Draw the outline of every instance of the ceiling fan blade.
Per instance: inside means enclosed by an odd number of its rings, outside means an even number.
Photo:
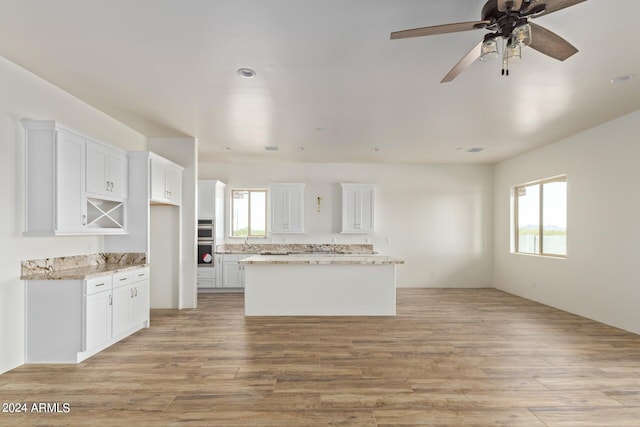
[[[514,11],[518,11],[520,10],[522,6],[523,0],[497,0],[498,10],[498,11],[502,12],[506,12],[509,8]]]
[[[481,41],[464,56],[449,72],[441,81],[440,83],[444,83],[449,82],[453,80],[475,61],[481,56],[481,48],[483,41]]]
[[[563,61],[575,54],[579,51],[570,43],[561,37],[547,29],[531,22],[530,23],[532,35],[531,37],[532,41],[529,47],[558,60]]]
[[[568,7],[573,6],[587,0],[539,0],[539,4],[546,4],[546,10],[542,13],[535,16],[536,18],[548,14],[555,12]]]
[[[397,39],[417,37],[442,34],[465,31],[484,28],[492,22],[490,21],[472,21],[466,22],[448,24],[432,26],[392,32],[390,36],[391,39]]]

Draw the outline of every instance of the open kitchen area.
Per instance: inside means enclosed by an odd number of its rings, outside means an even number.
[[[284,241],[290,236],[303,235],[305,231],[305,183],[274,183],[264,190],[228,190],[229,198],[225,197],[226,185],[220,181],[198,181],[198,292],[245,292],[245,315],[395,315],[396,265],[404,262],[375,252],[372,244],[300,243],[258,243],[267,239],[266,212],[270,212],[270,236],[276,236]],[[366,236],[374,232],[375,186],[370,184],[341,183],[341,233]],[[223,243],[225,216],[231,215],[231,238],[244,239],[243,243]],[[321,212],[323,196],[316,196],[315,212]],[[225,200],[230,200],[231,209],[225,210]]]
[[[637,269],[640,195],[631,184],[640,180],[640,56],[629,51],[639,40],[640,0],[561,0],[299,0],[0,0],[0,337],[0,426],[204,427],[452,426],[565,427],[640,426],[640,274]]]

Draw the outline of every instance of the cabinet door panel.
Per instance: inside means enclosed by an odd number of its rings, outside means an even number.
[[[356,225],[358,222],[357,214],[358,198],[358,193],[357,189],[352,187],[343,188],[343,228],[342,232],[355,231],[356,229]]]
[[[303,187],[292,187],[287,190],[288,207],[289,211],[288,228],[290,232],[304,232],[303,221]]]
[[[112,293],[108,291],[94,294],[86,297],[86,323],[85,336],[86,350],[91,350],[110,340],[112,335],[112,307],[111,303]]]
[[[202,182],[198,184],[198,219],[214,219],[215,195],[215,184],[207,182],[202,184]]]
[[[57,165],[56,176],[57,180],[56,185],[57,196],[56,209],[56,232],[80,232],[85,231],[86,211],[83,198],[85,181],[84,173],[85,167],[85,141],[77,136],[63,131],[59,131],[56,146]]]
[[[90,193],[103,194],[108,194],[109,190],[107,168],[106,170],[108,153],[106,149],[94,143],[87,142],[86,147],[86,191]]]
[[[134,326],[149,320],[149,281],[142,281],[134,284],[134,296],[132,300],[131,315],[131,325]]]
[[[288,228],[288,224],[289,220],[288,216],[287,197],[287,191],[286,187],[273,185],[270,189],[271,217],[271,232],[286,232]]]
[[[364,188],[360,190],[360,207],[359,211],[360,225],[360,229],[364,232],[372,232],[374,228],[373,220],[374,202],[374,192],[373,188]]]
[[[181,171],[175,169],[171,167],[167,167],[165,170],[165,182],[167,195],[167,199],[172,203],[179,204],[181,201]]]
[[[113,335],[116,337],[127,331],[130,327],[130,311],[131,301],[133,297],[133,284],[116,288],[113,291]]]
[[[114,151],[115,152],[110,153],[108,160],[108,175],[111,186],[110,191],[113,196],[121,197],[125,198],[127,195],[127,171],[128,163],[126,155],[122,153]]]
[[[226,260],[226,259],[222,262],[224,263],[223,270],[223,282],[222,287],[242,287],[242,272],[238,263],[238,259]]]
[[[165,170],[164,165],[157,161],[151,159],[150,163],[151,199],[158,200],[162,200],[166,199],[165,186]]]

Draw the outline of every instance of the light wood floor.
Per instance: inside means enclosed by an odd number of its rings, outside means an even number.
[[[202,295],[197,311],[152,310],[152,328],[140,332],[77,366],[26,365],[0,376],[0,402],[64,402],[71,404],[70,414],[0,414],[0,425],[108,425],[147,426],[151,425],[296,426],[328,425],[345,426],[407,425],[426,426],[501,426],[640,426],[640,337],[494,290],[402,289],[398,291],[398,314],[395,318],[365,317],[244,318],[242,294]]]

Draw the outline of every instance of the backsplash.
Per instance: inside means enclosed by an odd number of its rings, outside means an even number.
[[[109,264],[125,265],[140,264],[146,263],[147,256],[146,253],[99,253],[97,254],[81,255],[21,261],[21,275],[24,276],[41,273],[79,268]]]
[[[373,244],[246,244],[225,244],[223,245],[217,245],[215,252],[220,253],[249,253],[272,252],[307,253],[312,253],[323,252],[335,254],[370,254],[374,253],[373,248]]]

